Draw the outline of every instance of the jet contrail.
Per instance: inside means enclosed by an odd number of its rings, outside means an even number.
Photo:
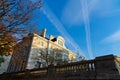
[[[42,10],[42,11],[50,21],[54,26],[55,28],[56,26],[56,28],[61,34],[70,45],[71,43],[71,46],[75,48],[76,51],[79,50],[81,56],[82,55],[86,57],[83,52],[79,46],[68,33],[65,29],[61,22],[59,20],[48,6],[49,5],[44,5],[41,10]]]
[[[88,53],[90,57],[90,59],[93,58],[93,55],[91,47],[91,42],[90,33],[90,29],[89,16],[87,4],[85,0],[81,0],[81,4],[82,8],[83,18],[85,27],[86,37],[86,41],[87,45]]]

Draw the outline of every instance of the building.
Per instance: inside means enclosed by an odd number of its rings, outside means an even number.
[[[8,65],[10,61],[11,55],[7,56],[2,56],[5,60],[3,60],[5,61],[1,63],[0,68],[0,74],[1,74],[7,71]],[[1,56],[0,56],[0,57],[1,57]]]
[[[76,54],[71,51],[72,50],[67,49],[65,45],[65,41],[63,37],[59,36],[55,37],[52,35],[51,34],[49,38],[46,37],[46,29],[43,29],[42,33],[40,34],[42,35],[38,35],[34,33],[29,34],[27,37],[23,38],[23,40],[17,44],[15,45],[13,54],[10,61],[7,72],[12,72],[21,71],[27,69],[32,69],[37,68],[44,67],[50,64],[50,62],[47,62],[48,58],[47,54],[48,55],[51,56],[51,59],[52,63],[56,64],[56,66],[58,61],[59,63],[59,60],[66,61],[64,60],[74,61],[76,57]],[[55,58],[56,60],[57,61],[53,60],[52,59]],[[58,55],[59,53],[59,57]]]

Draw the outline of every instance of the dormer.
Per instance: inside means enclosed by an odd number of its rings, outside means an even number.
[[[59,36],[57,38],[57,44],[64,47],[64,45],[65,41],[63,37]]]
[[[49,40],[53,40],[54,38],[54,36],[52,35],[50,35]]]

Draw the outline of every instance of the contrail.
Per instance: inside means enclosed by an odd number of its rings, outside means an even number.
[[[68,43],[72,45],[72,47],[74,47],[76,51],[79,50],[81,56],[82,55],[86,57],[81,49],[77,43],[76,45],[76,43],[73,39],[67,32],[62,24],[59,20],[51,10],[48,6],[47,4],[45,5],[41,8],[42,11],[50,21],[54,26],[54,28],[55,26],[57,30],[58,30]]]
[[[87,45],[88,53],[90,57],[90,59],[93,58],[93,55],[91,47],[91,42],[90,33],[90,29],[89,16],[87,4],[85,0],[81,0],[81,4],[82,8],[83,18],[85,27],[86,37],[86,41]]]

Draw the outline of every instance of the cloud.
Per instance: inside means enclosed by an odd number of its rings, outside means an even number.
[[[105,42],[110,43],[114,43],[120,41],[120,30],[113,33],[113,34],[107,37],[100,42],[105,43],[107,43]]]
[[[118,15],[120,15],[120,9],[113,9],[115,10],[105,11],[102,13],[101,14],[102,17],[112,17]]]
[[[85,24],[86,38],[86,40],[88,52],[91,58],[92,57],[93,57],[91,42],[90,33],[91,35],[90,30],[90,21],[89,21],[93,16],[98,17],[108,17],[116,15],[119,15],[120,10],[115,8],[117,8],[117,6],[116,5],[118,0],[114,1],[116,0],[102,0],[104,1],[98,0],[69,0],[69,1],[65,7],[64,8],[62,12],[61,19],[63,23],[70,26],[70,27],[82,24],[83,23]]]
[[[84,23],[85,27],[86,37],[86,41],[87,45],[88,53],[91,59],[92,58],[93,58],[92,48],[91,43],[90,32],[90,28],[89,17],[88,6],[85,0],[81,0],[82,10]]]
[[[82,14],[81,9],[81,5],[80,0],[69,0],[67,4],[65,6],[62,12],[61,19],[63,23],[70,26],[78,24],[80,24],[80,21],[82,21],[82,15],[81,17]]]
[[[89,10],[91,14],[92,18],[93,16],[98,17],[108,17],[116,15],[120,14],[119,13],[118,5],[119,7],[118,2],[120,0],[93,0],[87,5],[89,6]]]
[[[120,9],[118,9],[118,1],[120,0],[84,0],[88,5],[89,16],[91,17],[95,16],[96,17],[108,17],[116,15],[119,15]],[[68,27],[70,27],[82,24],[83,22],[82,8],[81,4],[81,0],[69,0],[68,2],[64,7],[63,12],[62,10],[61,21],[65,24],[70,26]]]
[[[72,45],[74,49],[75,48],[76,51],[79,50],[80,54],[84,56],[85,56],[83,52],[79,46],[74,40],[68,33],[61,22],[59,20],[55,15],[47,4],[43,6],[41,10],[42,10],[42,11],[50,21],[54,26],[55,28],[56,26],[56,28],[61,34],[70,45],[71,43],[71,47]]]
[[[91,45],[90,30],[89,16],[90,12],[95,6],[95,4],[99,1],[97,0],[87,0],[89,1],[85,0],[84,1],[82,0],[70,0],[66,6],[65,7],[62,13],[62,18],[61,19],[64,23],[65,24],[70,25],[68,26],[78,25],[82,23],[84,23],[85,27],[86,36],[86,40],[88,53],[91,59],[92,58],[93,58],[92,48]]]
[[[62,12],[61,19],[61,20],[64,24],[69,25],[69,27],[81,24],[83,23],[83,18],[82,11],[81,0],[69,0],[67,4],[65,6]],[[88,4],[88,11],[91,12],[92,12],[92,11],[96,6],[98,4],[98,0],[85,0]]]

